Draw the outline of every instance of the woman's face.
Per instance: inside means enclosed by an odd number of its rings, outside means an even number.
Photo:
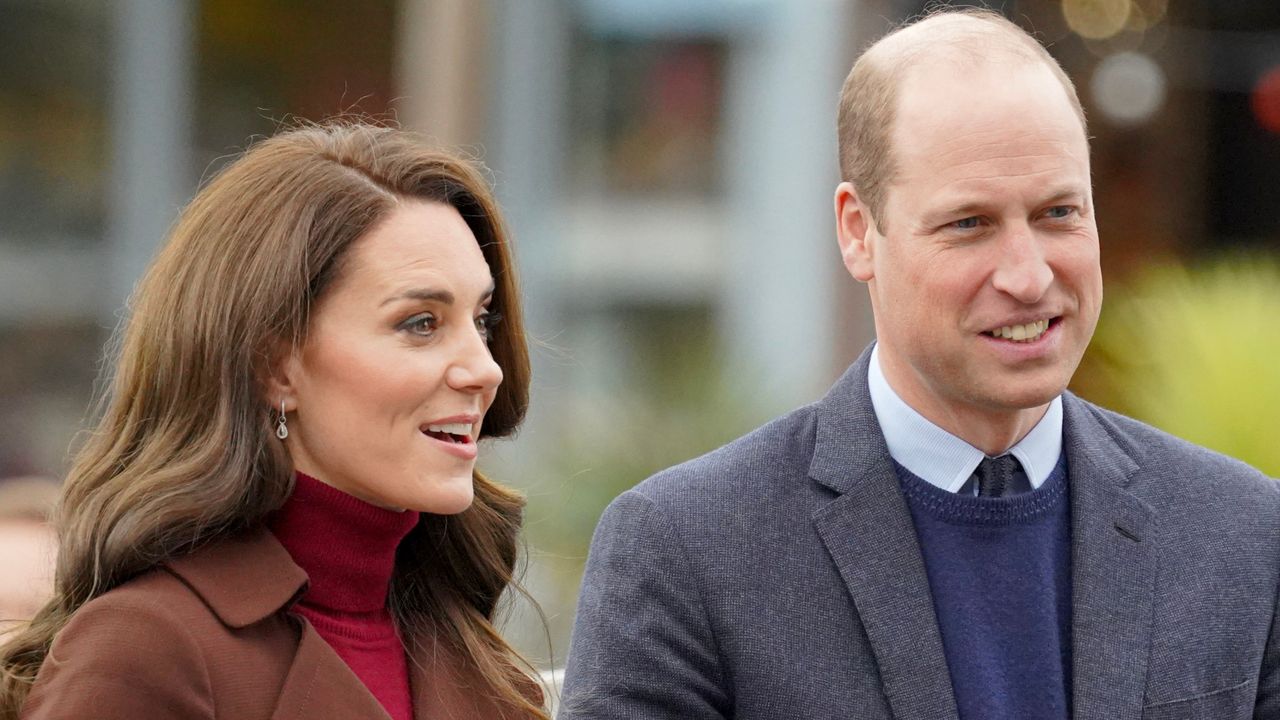
[[[441,203],[406,201],[352,246],[342,271],[314,310],[306,342],[284,359],[273,388],[277,405],[282,398],[289,412],[287,445],[296,469],[370,503],[384,507],[445,514],[463,512],[473,500],[472,476],[481,422],[504,375],[488,348],[488,331],[498,319],[487,311],[495,284],[476,238],[455,208]]]

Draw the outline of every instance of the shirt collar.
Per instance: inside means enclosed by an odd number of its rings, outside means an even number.
[[[882,371],[879,361],[878,345],[873,348],[868,370],[868,379],[871,402],[893,460],[929,483],[950,492],[957,492],[968,480],[984,456],[983,452],[931,422],[911,407],[892,389]],[[1053,471],[1061,454],[1063,419],[1062,400],[1060,395],[1052,400],[1045,415],[1025,437],[1008,451],[1020,461],[1033,488],[1039,488]]]

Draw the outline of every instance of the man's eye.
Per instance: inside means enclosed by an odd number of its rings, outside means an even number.
[[[495,312],[484,312],[476,318],[476,325],[482,337],[488,340],[492,339],[494,328],[501,322],[502,318],[501,313]]]
[[[409,318],[400,324],[398,329],[422,336],[430,336],[436,330],[438,323],[438,319],[431,313],[420,313]]]
[[[1045,214],[1049,219],[1064,219],[1072,215],[1076,210],[1071,206],[1055,206],[1048,209]]]
[[[979,218],[974,216],[955,221],[950,224],[954,228],[964,230],[973,229],[977,228],[979,224]]]

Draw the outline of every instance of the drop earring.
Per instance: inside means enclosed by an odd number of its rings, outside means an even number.
[[[280,440],[284,440],[289,436],[286,417],[284,400],[281,400],[280,412],[277,420],[276,435]]]

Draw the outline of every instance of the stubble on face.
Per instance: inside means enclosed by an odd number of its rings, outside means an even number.
[[[1101,279],[1089,181],[1088,148],[1081,125],[1056,78],[1043,65],[1012,61],[979,65],[923,61],[903,78],[893,139],[897,174],[889,186],[884,210],[886,235],[872,228],[876,253],[874,276],[869,282],[884,373],[896,392],[928,419],[979,447],[1006,449],[1035,426],[1051,399],[1062,392],[1078,364],[1096,323],[1101,301]],[[1018,334],[1038,329],[1046,321],[1046,332],[1032,343],[991,336],[1013,326]]]

